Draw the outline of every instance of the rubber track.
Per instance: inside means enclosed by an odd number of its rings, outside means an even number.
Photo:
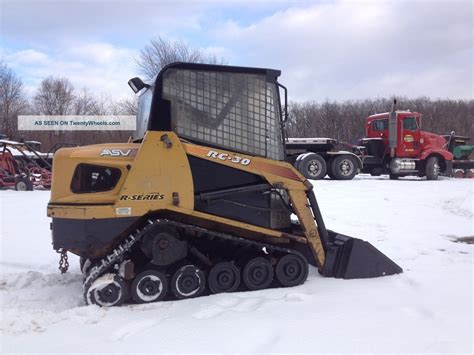
[[[85,299],[89,288],[95,280],[105,273],[112,266],[119,262],[123,261],[123,257],[127,252],[131,250],[132,246],[142,238],[144,234],[154,227],[159,223],[160,225],[165,224],[178,228],[182,228],[187,231],[191,230],[199,233],[198,238],[207,237],[211,236],[243,245],[251,246],[259,250],[265,249],[269,252],[273,251],[283,253],[297,255],[306,260],[302,254],[292,249],[280,247],[270,244],[264,243],[225,233],[210,230],[205,228],[165,219],[157,219],[153,221],[149,219],[147,224],[140,229],[136,229],[134,233],[132,233],[120,244],[104,257],[98,261],[98,264],[94,265],[87,273],[84,278],[83,287],[84,295]]]

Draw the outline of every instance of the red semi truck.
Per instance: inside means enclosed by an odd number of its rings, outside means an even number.
[[[422,115],[416,112],[391,110],[391,112],[369,116],[365,122],[366,137],[360,140],[360,145],[364,147],[363,166],[361,171],[373,175],[389,174],[391,180],[403,176],[414,175],[422,177],[426,176],[426,180],[436,180],[440,174],[452,176],[453,154],[448,151],[446,139],[439,135],[421,130]]]
[[[352,152],[339,150],[337,140],[326,138],[289,138],[286,143],[287,153],[287,159],[309,179],[322,179],[327,174],[334,179],[352,179],[358,171],[376,176],[388,173],[391,179],[410,175],[424,177],[428,180],[436,180],[439,175],[453,176],[453,168],[468,170],[474,168],[474,161],[464,159],[460,160],[453,156],[451,144],[453,137],[449,136],[445,137],[422,130],[422,114],[415,112],[394,110],[395,101],[391,112],[382,113],[370,116],[366,119],[365,125],[366,137],[359,140],[359,146],[352,146]]]

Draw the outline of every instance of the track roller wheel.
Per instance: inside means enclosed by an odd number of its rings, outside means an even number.
[[[133,300],[137,303],[148,303],[152,302],[161,301],[165,296],[167,292],[168,288],[168,283],[166,277],[163,273],[153,270],[146,270],[135,277],[131,285],[131,293]]]
[[[276,277],[280,284],[285,287],[290,287],[299,285],[303,284],[307,277],[308,273],[308,264],[306,260],[301,257],[297,255],[291,254],[287,254],[280,258],[276,266],[275,271]]]
[[[171,290],[174,295],[177,299],[183,299],[195,297],[199,296],[204,291],[206,282],[205,281],[205,276],[202,270],[194,265],[185,265],[177,270],[174,274],[172,278],[171,285]]]
[[[236,291],[240,283],[240,272],[238,268],[233,263],[229,262],[219,262],[211,268],[208,277],[208,283],[210,291],[214,294],[219,293],[228,292],[232,292]]]
[[[98,278],[89,288],[86,293],[86,302],[89,304],[93,304],[104,307],[120,306],[128,297],[129,292],[127,283],[118,275],[109,273]]]
[[[246,264],[243,271],[243,280],[245,284],[249,290],[260,290],[269,287],[273,280],[274,273],[271,263],[267,260],[261,257],[257,257],[249,260]]]

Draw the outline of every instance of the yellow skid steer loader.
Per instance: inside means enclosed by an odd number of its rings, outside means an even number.
[[[87,303],[103,306],[114,306],[130,301],[141,303],[196,297],[203,294],[295,286],[304,283],[308,274],[308,263],[315,265],[323,276],[349,279],[375,277],[399,273],[403,270],[368,242],[326,230],[311,184],[285,160],[284,127],[286,116],[286,88],[277,82],[280,71],[268,69],[181,63],[175,63],[165,67],[150,84],[136,78],[130,79],[129,84],[138,96],[137,130],[129,143],[113,143],[61,149],[54,156],[51,199],[48,205],[48,216],[52,217],[53,247],[64,254],[69,251],[80,256],[84,282],[84,295]],[[281,94],[285,97],[282,108]]]

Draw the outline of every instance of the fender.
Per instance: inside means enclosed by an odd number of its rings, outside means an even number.
[[[445,159],[447,161],[452,161],[453,159],[453,154],[450,152],[446,150],[434,148],[430,148],[423,150],[419,158],[421,160],[426,160],[430,155],[435,154],[439,155]]]

